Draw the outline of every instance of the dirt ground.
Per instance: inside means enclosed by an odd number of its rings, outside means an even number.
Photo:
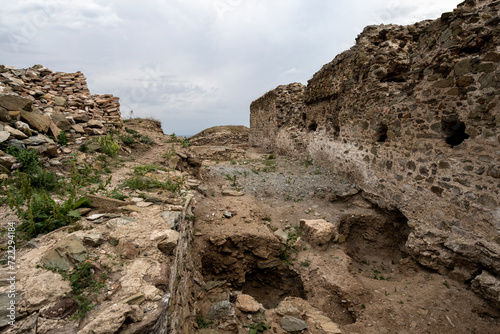
[[[251,295],[264,307],[258,315],[236,311],[239,325],[216,322],[201,322],[203,327],[217,329],[217,333],[245,333],[247,329],[240,326],[264,321],[272,327],[269,332],[284,333],[279,322],[280,316],[273,309],[288,296],[301,298],[339,325],[343,333],[498,333],[500,313],[474,294],[469,286],[428,270],[421,266],[405,252],[405,244],[409,231],[405,218],[397,212],[383,212],[364,200],[352,184],[305,161],[295,161],[253,148],[246,147],[244,156],[230,157],[225,161],[205,159],[202,175],[203,184],[206,188],[206,195],[196,206],[194,253],[203,282],[222,282],[215,288],[200,287],[196,294],[196,312],[199,321],[207,317],[209,308],[217,302],[242,293]],[[300,237],[299,220],[319,218],[338,223],[340,231],[345,235],[345,242],[328,244],[319,248],[311,246],[301,236],[293,245],[282,244],[276,249],[269,249],[278,228],[294,238]],[[221,195],[226,188],[242,192],[244,196],[232,197]],[[271,267],[259,264],[264,259],[271,260],[278,259]],[[311,327],[302,333],[323,333]]]

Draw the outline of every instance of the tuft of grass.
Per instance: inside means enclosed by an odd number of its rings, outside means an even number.
[[[67,135],[65,131],[61,131],[61,132],[57,137],[58,142],[60,145],[65,146],[68,144],[68,139]]]
[[[108,135],[100,137],[97,139],[100,146],[100,148],[101,152],[107,155],[112,158],[116,157],[121,148],[117,140],[114,138],[112,134],[108,134]]]

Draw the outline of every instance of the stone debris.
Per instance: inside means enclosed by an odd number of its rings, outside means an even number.
[[[82,334],[113,334],[117,332],[125,321],[136,322],[141,321],[144,316],[143,312],[137,305],[130,305],[122,303],[118,303],[110,306],[99,314],[87,325],[80,331],[77,333]]]
[[[241,294],[237,296],[235,304],[236,308],[243,312],[252,313],[258,312],[260,309],[260,305],[252,296],[245,294]]]
[[[42,265],[48,268],[57,269],[65,271],[72,269],[76,265],[86,260],[88,252],[81,239],[80,239],[75,236],[70,236],[57,243],[43,255],[41,262]]]
[[[307,323],[303,320],[292,316],[286,315],[282,318],[282,319],[280,324],[283,329],[288,332],[293,333],[299,332],[308,328],[309,327]]]
[[[209,309],[208,314],[209,319],[220,319],[233,317],[235,315],[235,311],[233,307],[229,301],[228,300],[224,300],[215,304]]]
[[[318,249],[326,249],[331,241],[335,235],[335,228],[334,224],[328,222],[322,219],[315,219],[311,220],[301,219],[300,222],[300,227],[303,232],[304,239],[308,241],[312,246]]]

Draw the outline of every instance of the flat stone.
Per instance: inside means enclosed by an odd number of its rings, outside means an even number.
[[[95,120],[90,120],[87,122],[87,126],[91,128],[103,128],[104,126],[101,121]]]
[[[232,317],[234,316],[235,312],[234,308],[228,300],[224,300],[215,304],[209,309],[208,314],[209,319],[220,319]]]
[[[207,291],[209,291],[217,287],[220,287],[226,284],[228,282],[225,280],[221,280],[217,281],[212,281],[206,282],[203,286],[203,288]]]
[[[286,331],[291,332],[289,333],[299,332],[303,330],[308,328],[308,324],[303,320],[292,316],[286,315],[282,318],[282,319],[280,323],[282,328]]]
[[[83,127],[81,125],[77,124],[73,124],[72,126],[71,124],[71,129],[76,130],[74,131],[81,134],[85,133],[85,131]]]
[[[12,299],[10,298],[9,297],[7,293],[1,293],[0,296],[0,305],[2,305],[2,307],[0,307],[0,328],[4,327],[8,325],[9,321],[17,319],[19,319],[18,307],[16,307],[16,313],[12,315],[14,317],[11,319],[9,318],[10,312],[7,308],[10,303]],[[20,294],[16,294],[16,296],[14,300],[16,303],[16,305],[19,305],[20,299]]]
[[[54,103],[55,106],[59,106],[64,107],[66,104],[66,99],[60,96],[53,96],[52,99]]]
[[[83,236],[83,242],[88,245],[92,247],[96,247],[104,243],[106,240],[102,233],[90,233],[92,234],[87,234]]]
[[[114,230],[115,229],[120,226],[127,225],[134,221],[135,220],[127,219],[129,217],[117,217],[119,218],[114,218],[107,221],[106,224],[107,227]]]
[[[51,122],[49,126],[49,133],[54,137],[56,141],[60,141],[58,139],[62,131],[54,122]]]
[[[260,304],[251,296],[246,294],[242,294],[237,296],[236,302],[235,304],[236,308],[237,308],[243,312],[254,313],[259,311],[260,309]]]
[[[92,215],[87,217],[87,220],[94,221],[106,216],[108,215],[104,214],[94,214]]]
[[[288,234],[281,229],[279,229],[275,231],[274,234],[275,235],[280,239],[281,243],[286,244],[288,240]]]
[[[49,117],[39,114],[32,112],[25,111],[21,111],[21,119],[23,119],[31,128],[43,133],[45,133],[48,131],[51,121]]]
[[[223,196],[230,196],[235,197],[244,196],[244,193],[239,191],[233,190],[223,190],[222,193]]]
[[[16,95],[4,94],[0,94],[0,106],[10,111],[19,110],[23,110],[30,111],[31,109],[32,101],[29,99],[21,97]]]
[[[41,263],[48,268],[64,270],[69,270],[73,268],[78,264],[82,262],[86,259],[88,253],[86,248],[81,240],[75,236],[70,236],[57,243],[42,256]]]
[[[128,202],[127,202],[107,197],[100,196],[89,194],[84,197],[90,198],[92,202],[91,207],[101,210],[109,211],[114,208],[120,208],[130,203]]]
[[[56,112],[51,115],[52,122],[53,121],[56,125],[57,127],[64,131],[69,131],[71,128],[71,123],[62,113]]]
[[[127,304],[132,305],[140,305],[141,303],[145,301],[145,295],[139,292],[135,294],[120,301],[119,303]]]
[[[71,292],[72,290],[69,284],[69,281],[65,281],[60,274],[48,270],[29,277],[28,277],[24,285],[23,296],[23,300],[26,304],[26,308],[28,312],[33,312],[60,299]]]
[[[128,241],[120,240],[118,245],[117,248],[117,252],[121,254],[127,259],[131,260],[136,258],[139,254],[139,250],[133,242]]]
[[[132,212],[142,212],[143,210],[142,208],[136,205],[127,205],[120,208],[120,209],[125,211]]]
[[[150,202],[139,202],[135,204],[137,205],[136,206],[140,208],[143,208],[148,207],[154,204]]]
[[[177,211],[166,211],[162,213],[161,216],[165,221],[170,229],[174,229],[180,222],[181,218],[181,213]]]
[[[11,137],[18,139],[25,139],[29,137],[24,133],[8,125],[5,125],[4,130],[10,133]]]
[[[112,305],[103,311],[96,315],[94,319],[89,323],[80,331],[77,333],[82,334],[109,334],[116,333],[122,326],[126,319],[133,323],[141,321],[144,316],[143,312],[138,306],[121,303],[117,303]]]
[[[32,136],[24,140],[23,141],[24,144],[28,146],[28,145],[37,146],[43,144],[48,143],[50,139],[47,137],[43,135],[38,135],[36,136]]]

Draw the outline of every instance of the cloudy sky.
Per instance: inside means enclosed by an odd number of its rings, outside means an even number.
[[[407,24],[439,17],[442,12],[452,11],[461,0],[179,0],[3,0],[0,15],[0,64],[26,68],[40,63],[54,71],[71,72],[82,71],[86,76],[91,92],[98,94],[111,93],[120,97],[123,117],[128,118],[132,109],[133,116],[152,117],[161,121],[164,132],[191,135],[211,126],[231,124],[249,126],[249,103],[278,85],[294,82],[306,83],[322,65],[329,62],[339,53],[351,47],[365,25],[387,23]]]

